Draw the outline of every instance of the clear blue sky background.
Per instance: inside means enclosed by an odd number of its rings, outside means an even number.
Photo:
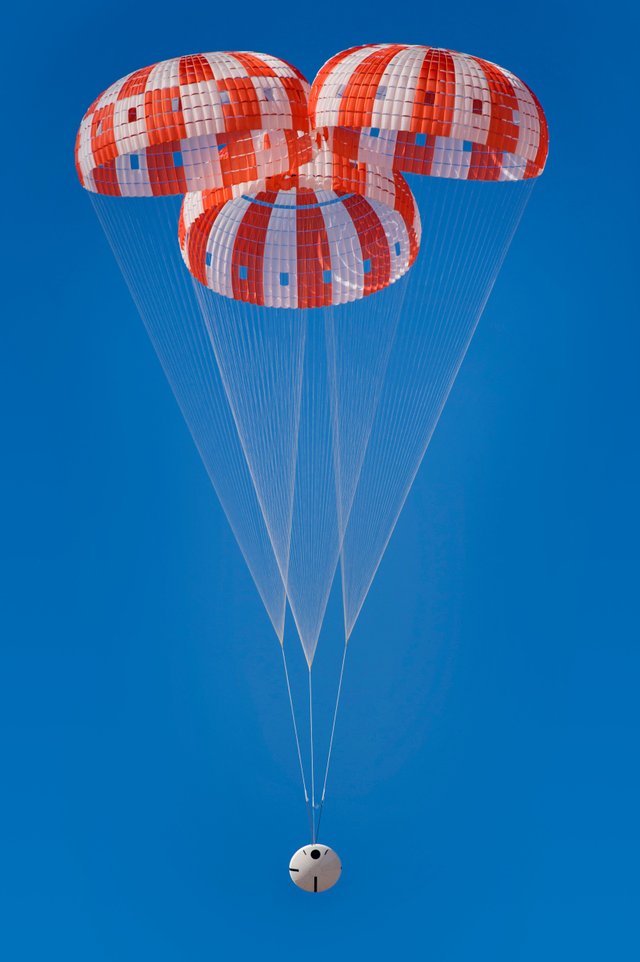
[[[4,207],[2,355],[2,619],[0,693],[0,955],[9,962],[198,962],[211,959],[422,958],[445,962],[635,959],[639,957],[638,479],[637,174],[638,143],[637,20],[619,5],[422,3],[296,5],[135,3],[116,1],[13,10],[4,49]],[[180,53],[233,48],[266,50],[292,60],[310,76],[335,50],[379,39],[419,42],[469,51],[508,66],[535,87],[551,120],[552,152],[353,638],[325,836],[346,862],[343,881],[323,898],[310,899],[291,886],[286,869],[289,855],[306,837],[276,640],[73,167],[73,136],[85,108],[100,90],[131,69]]]

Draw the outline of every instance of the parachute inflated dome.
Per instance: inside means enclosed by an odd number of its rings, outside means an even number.
[[[311,159],[307,103],[309,84],[296,68],[272,56],[242,52],[182,56],[135,71],[107,88],[87,110],[76,137],[76,166],[81,182],[87,189],[100,194],[141,197],[183,193],[189,190],[221,187],[287,171]]]
[[[409,269],[418,251],[420,228],[419,213],[406,184],[398,209],[347,191],[292,189],[264,191],[207,207],[202,193],[186,195],[181,214],[184,233],[183,255],[185,262],[196,279],[221,295],[270,307],[308,308],[347,303],[378,291],[400,278]]]
[[[507,70],[482,59],[453,51],[422,46],[383,44],[355,47],[334,56],[321,68],[311,88],[310,115],[314,126],[333,130],[333,149],[346,158],[391,169],[435,176],[474,180],[519,180],[538,176],[544,168],[548,147],[547,125],[541,106],[531,89]]]
[[[136,71],[107,88],[84,115],[77,138],[76,164],[200,453],[280,643],[302,779],[314,841],[326,789],[348,643],[530,194],[547,161],[548,135],[543,109],[528,86],[507,70],[478,57],[425,46],[373,43],[336,54],[322,67],[312,85],[288,62],[266,54],[227,51],[183,56]],[[312,675],[331,591],[341,596],[344,625],[340,656],[331,676],[333,712],[314,728]],[[285,641],[286,612],[303,649],[308,718],[300,712],[300,693],[289,675]],[[321,778],[316,778],[317,737],[323,738]]]

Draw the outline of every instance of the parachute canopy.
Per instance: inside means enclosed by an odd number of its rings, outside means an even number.
[[[93,193],[121,196],[152,196],[184,193],[188,190],[221,187],[291,170],[312,158],[307,105],[309,84],[295,67],[271,55],[240,52],[220,52],[177,57],[136,71],[113,84],[95,100],[82,119],[76,142],[76,168],[82,185]]]
[[[366,163],[383,168],[441,177],[475,180],[517,180],[537,177],[544,169],[548,148],[547,124],[541,106],[530,88],[506,69],[476,57],[444,49],[396,44],[376,44],[354,47],[335,55],[322,67],[312,85],[309,107],[313,127],[325,128],[335,152],[355,164]]]
[[[343,190],[313,190],[306,188],[264,191],[207,207],[204,193],[187,194],[182,206],[180,232],[184,260],[196,279],[221,295],[268,307],[309,308],[343,304],[377,292],[405,274],[417,256],[420,234],[420,220],[416,204],[407,185],[396,178],[397,190],[388,194],[396,199],[396,210],[377,200]]]

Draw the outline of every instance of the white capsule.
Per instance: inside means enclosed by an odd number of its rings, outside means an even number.
[[[316,842],[299,849],[291,858],[289,870],[292,881],[300,888],[309,892],[322,892],[334,886],[340,877],[342,865],[339,858],[333,850],[325,845]]]

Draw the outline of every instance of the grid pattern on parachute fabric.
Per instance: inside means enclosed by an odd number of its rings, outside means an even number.
[[[410,267],[418,253],[421,227],[417,205],[407,185],[395,207],[343,190],[313,190],[301,188],[261,192],[204,208],[202,194],[187,194],[183,203],[181,231],[183,257],[193,275],[203,284],[226,297],[268,307],[309,308],[345,303],[372,294],[399,279]]]
[[[307,103],[310,85],[295,67],[270,55],[239,52],[226,52],[191,55],[172,59],[141,69],[114,83],[94,101],[81,122],[76,141],[76,167],[82,186],[93,192],[118,196],[158,196],[245,182],[290,170],[312,159]]]
[[[487,61],[458,52],[422,46],[381,44],[355,47],[335,55],[320,70],[311,88],[310,111],[312,124],[332,139],[332,149],[355,165],[361,163],[413,173],[470,180],[520,180],[538,176],[544,168],[548,150],[548,130],[543,110],[530,88],[509,71]]]
[[[199,214],[206,209],[244,195],[252,195],[264,190],[277,191],[298,188],[314,190],[341,190],[359,194],[369,199],[376,200],[404,213],[410,219],[414,208],[414,201],[406,179],[398,172],[386,171],[365,164],[353,165],[332,150],[329,143],[320,135],[316,133],[313,159],[286,173],[259,177],[249,182],[191,192],[193,197],[186,199],[181,211],[179,225],[179,239],[182,247],[185,228],[184,220],[197,206]]]

